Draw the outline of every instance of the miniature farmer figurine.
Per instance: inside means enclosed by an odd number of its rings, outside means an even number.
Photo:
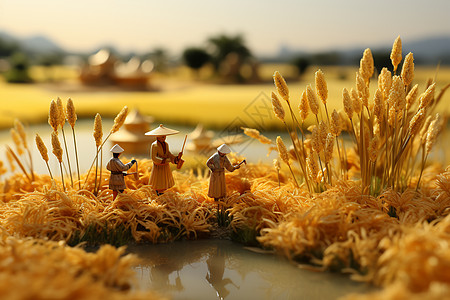
[[[123,148],[116,144],[110,150],[113,154],[113,158],[109,161],[106,167],[111,173],[109,184],[109,188],[113,191],[113,201],[117,197],[118,193],[123,193],[126,187],[124,177],[127,174],[123,172],[131,168],[136,161],[134,158],[130,163],[123,164],[119,158],[120,154],[125,150]]]
[[[228,171],[232,172],[235,170],[240,168],[240,164],[233,166],[229,160],[226,155],[231,152],[230,148],[225,144],[223,144],[217,148],[218,152],[212,155],[208,160],[206,164],[211,171],[209,187],[208,196],[215,199],[215,201],[218,201],[226,196],[225,167]]]
[[[178,131],[164,127],[162,124],[160,126],[144,134],[150,136],[156,136],[156,141],[151,144],[151,154],[153,165],[150,176],[149,185],[156,191],[157,195],[163,194],[165,190],[169,189],[175,184],[170,167],[169,163],[178,164],[181,158],[182,152],[179,153],[178,156],[173,155],[169,150],[169,146],[167,142],[165,142],[167,135],[173,135],[178,133]]]

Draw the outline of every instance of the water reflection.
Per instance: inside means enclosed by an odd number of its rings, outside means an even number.
[[[136,269],[140,288],[156,290],[172,299],[334,299],[352,292],[366,292],[372,289],[366,285],[353,282],[346,277],[339,274],[319,273],[299,269],[284,259],[275,255],[254,253],[233,242],[221,240],[200,240],[158,245],[146,245],[130,246],[129,251],[141,256],[142,262]]]

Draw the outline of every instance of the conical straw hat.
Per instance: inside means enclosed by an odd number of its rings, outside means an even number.
[[[217,148],[218,151],[222,153],[227,154],[231,152],[231,149],[225,144],[223,144]]]
[[[145,133],[145,135],[150,136],[162,136],[173,135],[179,133],[179,131],[167,128],[160,124],[159,127],[156,128],[150,131]]]
[[[115,153],[121,153],[125,150],[117,144],[116,144],[111,148],[110,152]]]

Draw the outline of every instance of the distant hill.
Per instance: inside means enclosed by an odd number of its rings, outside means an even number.
[[[62,52],[66,52],[65,50],[50,39],[44,36],[39,36],[39,35],[23,38],[18,38],[11,35],[5,32],[0,32],[0,39],[4,40],[8,42],[14,42],[18,44],[22,49],[28,52],[35,54],[49,53]]]

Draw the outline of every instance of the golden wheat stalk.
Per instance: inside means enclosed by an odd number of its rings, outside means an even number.
[[[279,155],[282,161],[287,164],[289,168],[293,178],[296,186],[299,187],[295,176],[292,169],[289,161],[289,157],[287,149],[281,137],[279,136],[277,136],[276,143]]]
[[[309,106],[307,97],[305,91],[302,91],[300,99],[300,102],[298,107],[299,109],[300,118],[302,119],[302,122],[304,122],[308,116],[309,112]]]
[[[60,166],[60,172],[62,180],[63,189],[65,192],[65,187],[63,170],[62,168],[63,154],[63,150],[59,141],[57,132],[55,131],[54,130],[51,134],[52,149],[52,153],[54,154],[58,161]]]
[[[58,97],[56,102],[58,114],[57,117],[57,122],[59,127],[61,127],[61,131],[62,133],[65,150],[66,156],[69,172],[71,183],[72,188],[73,186],[73,179],[72,175],[71,166],[67,144],[65,136],[64,126],[66,121],[66,110],[64,107],[62,100]]]
[[[32,179],[31,178],[28,174],[25,168],[18,157],[11,148],[7,145],[6,144],[7,154],[8,152],[10,156],[11,157],[7,159],[11,159],[10,164],[12,160],[13,160],[17,163],[19,167],[22,171],[29,181],[31,183],[32,183]]]
[[[364,105],[367,109],[368,107],[368,100],[370,95],[369,94],[369,89],[363,77],[357,71],[356,76],[356,90],[358,94],[358,97],[361,101],[363,106]]]
[[[316,117],[317,124],[319,124],[318,116],[317,116],[319,112],[319,103],[317,99],[316,93],[313,90],[310,84],[306,87],[306,94],[308,101],[309,106],[311,110],[311,111]]]
[[[79,161],[77,148],[77,144],[75,130],[75,125],[77,120],[77,116],[74,104],[71,98],[68,98],[66,106],[66,114],[67,120],[70,125],[72,129],[72,133],[74,146],[75,154],[77,169],[77,174],[79,189],[81,189],[81,183],[79,165]]]
[[[385,100],[388,99],[392,83],[392,75],[390,71],[387,68],[383,67],[378,77],[378,89],[379,87],[381,91]]]
[[[94,124],[93,136],[95,141],[97,151],[98,151],[102,144],[103,131],[102,126],[102,121],[101,117],[99,113],[97,113],[95,117]],[[95,165],[95,170],[94,191],[94,195],[96,195],[100,186],[101,178],[99,180],[99,185],[97,189],[97,177],[99,165],[98,156],[97,157]],[[100,177],[102,173],[100,170]],[[103,162],[100,162],[100,167],[102,163]],[[100,156],[101,156],[102,159],[102,153]],[[101,166],[100,169],[101,171]]]
[[[426,107],[431,103],[434,98],[435,90],[436,83],[432,83],[427,89],[419,98],[419,109]]]
[[[332,176],[331,172],[332,170],[330,164],[331,160],[333,156],[334,146],[334,141],[335,137],[332,133],[328,133],[326,139],[324,151],[324,157],[326,169],[327,171],[329,184],[332,185]]]
[[[367,85],[369,85],[369,81],[372,76],[374,72],[374,62],[371,50],[368,48],[364,50],[364,51],[362,59],[360,61],[360,65],[359,72]]]
[[[327,104],[328,92],[327,85],[323,72],[319,69],[315,74],[315,87],[316,93],[324,105],[328,123],[330,122],[327,108]]]
[[[110,131],[110,134],[117,132],[122,126],[124,123],[128,113],[128,107],[126,106],[125,105],[116,117],[115,117],[113,126]]]
[[[92,169],[94,164],[98,158],[98,154],[102,149],[104,145],[111,135],[112,134],[118,131],[124,123],[127,115],[128,113],[128,107],[124,106],[117,116],[115,117],[113,126],[112,127],[109,133],[100,146],[98,150],[97,148],[96,154],[87,173],[86,179],[83,185],[83,190],[89,179],[89,175]]]
[[[49,115],[48,122],[51,127],[52,127],[53,131],[57,131],[58,130],[59,122],[59,112],[57,104],[53,99],[50,104]]]
[[[36,134],[35,140],[36,144],[37,147],[41,155],[41,156],[45,162],[51,178],[52,180],[53,178],[48,162],[49,160],[48,153],[47,149],[42,139],[39,135],[40,134]]]
[[[285,80],[281,74],[277,71],[275,71],[273,77],[274,83],[276,87],[278,93],[285,101],[289,102],[289,90]]]
[[[314,157],[315,152],[311,152],[309,156],[306,159],[307,168],[309,175],[310,179],[312,179],[316,184],[316,186],[318,182],[317,178],[318,180],[319,167],[317,161]]]
[[[390,56],[391,61],[394,68],[394,72],[396,72],[397,68],[400,63],[402,59],[402,44],[400,36],[398,36],[394,42]]]
[[[280,101],[277,96],[273,91],[271,94],[272,107],[275,115],[275,116],[283,122],[284,122],[285,116],[285,112]]]
[[[406,88],[407,87],[412,83],[412,82],[414,78],[414,60],[413,55],[410,51],[406,56],[403,64],[401,73],[401,77]]]
[[[427,132],[425,147],[425,152],[423,156],[422,157],[422,165],[421,170],[417,184],[416,189],[416,191],[420,188],[420,183],[427,158],[430,153],[439,133],[440,133],[444,124],[443,120],[438,112],[435,117],[431,122]]]
[[[406,97],[406,109],[408,112],[415,103],[418,97],[418,83],[411,88]]]

